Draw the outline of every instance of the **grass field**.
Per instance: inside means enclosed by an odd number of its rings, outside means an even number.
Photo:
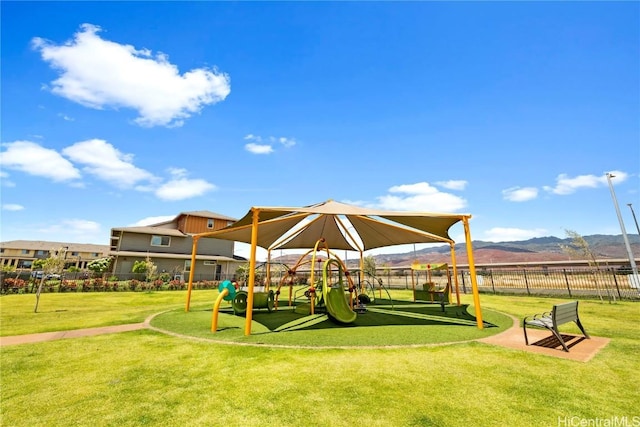
[[[590,300],[581,302],[581,318],[589,334],[612,338],[610,343],[587,364],[470,341],[449,345],[417,348],[301,349],[238,346],[188,340],[147,330],[1,348],[1,426],[211,426],[218,425],[241,426],[459,426],[466,425],[489,426],[553,426],[610,420],[640,421],[640,403],[638,399],[640,339],[638,335],[640,305],[625,301],[613,304]],[[8,335],[143,321],[150,314],[182,307],[185,292],[133,293],[104,294],[48,294],[42,296],[40,313],[33,314],[34,295],[13,295],[0,298],[1,335]],[[481,302],[485,309],[518,317],[548,310],[557,298],[482,295]],[[196,291],[191,304],[201,312],[215,300],[215,291]]]

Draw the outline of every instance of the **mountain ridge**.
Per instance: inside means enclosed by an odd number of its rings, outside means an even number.
[[[552,236],[546,236],[520,241],[492,242],[479,240],[472,241],[474,261],[477,264],[562,261],[576,259],[563,249],[563,246],[571,246],[572,238],[560,238]],[[378,266],[385,266],[394,267],[407,266],[416,261],[428,263],[451,262],[450,245],[440,245],[403,253],[384,254],[372,255]],[[596,234],[587,236],[582,236],[589,246],[592,253],[599,259],[628,259],[628,254],[622,235],[610,235]],[[457,243],[454,248],[457,264],[463,264],[468,263],[465,243]],[[628,235],[629,241],[635,259],[640,258],[640,235]],[[273,262],[282,262],[288,265],[296,262],[300,256],[299,254],[289,254],[272,258]]]
[[[575,258],[562,247],[572,247],[573,238],[562,238],[547,236],[520,241],[492,242],[478,240],[472,242],[475,263],[490,263],[537,262],[570,260]],[[407,265],[416,259],[420,261],[431,262],[448,262],[450,258],[450,246],[441,246],[436,248],[424,248],[418,251],[400,254],[382,254],[374,256],[376,263],[388,264],[392,266]],[[627,259],[628,255],[625,243],[622,235],[612,235],[594,234],[596,235],[582,236],[597,259]],[[461,264],[468,263],[465,243],[459,243],[454,246],[457,262]],[[640,257],[640,236],[636,235],[628,236],[634,257]]]

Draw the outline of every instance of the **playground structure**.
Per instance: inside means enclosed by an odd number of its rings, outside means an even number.
[[[286,286],[289,290],[288,307],[294,308],[299,312],[313,316],[317,311],[326,311],[329,317],[340,323],[352,323],[358,315],[354,310],[354,302],[357,309],[362,310],[365,306],[363,302],[358,300],[358,290],[353,281],[352,277],[343,261],[333,252],[329,248],[324,239],[319,239],[313,249],[303,254],[293,268],[288,269],[287,274],[282,277],[275,292],[270,289],[270,269],[267,269],[264,291],[254,292],[253,309],[265,308],[270,312],[278,309],[282,286]],[[230,281],[225,281],[220,284],[218,289],[220,293],[214,305],[212,316],[212,324],[211,331],[215,333],[217,329],[217,322],[221,301],[231,301],[234,314],[239,315],[247,314],[247,291],[237,291]],[[293,295],[297,268],[310,263],[310,284],[297,285],[297,291],[304,291],[302,297]],[[324,251],[327,257],[326,261],[317,256],[319,251]],[[345,279],[348,286],[345,290]],[[350,294],[347,298],[346,290]]]
[[[366,250],[387,246],[416,243],[446,243],[450,245],[453,272],[456,278],[455,243],[448,235],[449,227],[461,221],[464,228],[470,277],[471,281],[477,328],[483,329],[483,324],[470,234],[468,214],[447,214],[416,212],[400,212],[376,210],[347,205],[330,200],[325,202],[305,207],[252,207],[244,217],[225,229],[193,235],[193,245],[185,311],[189,311],[193,277],[196,266],[198,238],[210,237],[247,243],[251,245],[246,300],[245,335],[251,335],[252,312],[260,298],[255,291],[256,250],[258,246],[266,249],[268,261],[274,249],[307,249],[313,247],[317,253],[318,242],[330,242],[334,250],[345,250],[358,251],[360,255],[360,284],[364,283],[364,254]],[[354,300],[359,301],[356,288],[349,279],[346,268],[337,261],[328,260],[322,268],[327,269],[327,278],[334,276],[328,272],[337,268],[337,283],[323,287],[322,299],[325,305],[328,300],[341,306],[339,317],[347,313],[346,321],[352,317]],[[348,300],[344,288],[345,277],[349,283],[349,295]],[[274,308],[277,309],[279,294],[275,293]],[[350,312],[343,312],[345,300]],[[309,294],[315,293],[315,287],[309,287]],[[313,308],[318,300],[313,299]],[[267,296],[267,309],[269,304]]]
[[[445,304],[451,303],[452,289],[452,280],[450,271],[447,263],[432,263],[422,264],[418,262],[414,262],[411,266],[411,272],[413,296],[413,301],[425,301],[433,303],[441,304],[443,312]],[[436,285],[432,279],[432,275],[434,271],[446,276],[446,284],[444,287]],[[455,285],[455,290],[457,305],[460,305],[459,285],[458,284],[457,275],[454,275]],[[420,277],[420,272],[426,273],[426,277],[421,289],[415,287]]]
[[[352,323],[356,317],[354,310],[354,300],[358,304],[358,290],[354,284],[352,277],[343,261],[333,252],[329,248],[325,239],[321,238],[316,243],[313,248],[300,257],[294,267],[288,270],[286,275],[280,281],[276,293],[275,307],[277,311],[282,287],[286,286],[288,290],[288,306],[297,305],[296,309],[304,312],[308,308],[308,314],[314,315],[318,308],[324,308],[332,319],[342,323]],[[304,297],[309,301],[302,304],[296,304],[299,299],[295,296],[293,291],[298,268],[310,262],[310,271],[309,286],[304,291]],[[321,278],[316,279],[318,264],[322,264],[322,274]],[[323,250],[327,257],[324,261],[317,256],[318,252]],[[347,299],[345,290],[350,293]],[[346,279],[348,287],[345,289],[345,279]],[[333,273],[335,267],[338,274]]]

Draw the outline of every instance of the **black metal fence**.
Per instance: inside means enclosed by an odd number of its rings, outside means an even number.
[[[536,295],[556,295],[573,297],[582,296],[600,297],[604,299],[621,299],[640,300],[640,283],[634,282],[634,275],[625,270],[617,269],[606,269],[564,268],[560,269],[532,268],[494,269],[485,268],[476,270],[479,292],[497,294],[502,293]],[[420,285],[426,282],[431,282],[441,286],[446,285],[447,275],[432,273],[429,277],[422,271],[412,277],[410,273],[401,275],[392,273],[381,276],[386,286],[392,288],[411,288],[413,284]],[[471,278],[468,270],[458,270],[458,285],[461,293],[471,293]]]
[[[480,293],[542,295],[555,295],[573,297],[593,297],[613,300],[617,299],[640,300],[640,283],[635,283],[633,275],[619,269],[603,269],[569,268],[554,269],[542,268],[528,268],[498,269],[483,268],[476,271],[478,286]],[[104,275],[92,276],[84,272],[64,274],[60,277],[45,278],[43,285],[43,292],[133,291],[156,290],[177,290],[186,289],[188,278],[182,275],[161,274],[152,280],[146,280],[145,276],[140,274],[130,274],[115,276]],[[397,289],[411,289],[415,286],[421,289],[423,284],[429,282],[441,287],[445,287],[449,276],[446,271],[435,271],[430,273],[422,271],[412,273],[409,269],[400,271],[379,271],[376,279],[381,279],[386,288]],[[27,272],[0,273],[0,294],[31,293],[36,291],[41,279]],[[220,282],[226,280],[236,280],[235,275],[226,275],[222,274],[215,276],[195,273],[193,283],[194,289],[208,289],[217,288]],[[461,293],[471,293],[471,279],[468,270],[462,269],[458,272],[458,286]],[[277,286],[287,273],[283,271],[271,271],[271,286]],[[310,272],[298,272],[295,279],[297,284],[308,284]],[[257,274],[256,285],[263,285],[265,280],[264,274]],[[358,285],[360,280],[358,272],[351,272],[354,282]],[[372,283],[378,283],[378,280],[368,280]],[[244,284],[238,277],[240,286]]]

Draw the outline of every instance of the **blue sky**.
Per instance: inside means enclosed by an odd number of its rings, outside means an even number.
[[[303,206],[331,199],[380,209],[470,213],[473,240],[510,241],[545,236],[565,237],[566,229],[588,234],[621,234],[605,173],[610,172],[628,233],[636,232],[628,202],[640,214],[640,4],[636,2],[338,2],[59,2],[1,2],[1,241],[22,239],[108,244],[110,228],[149,223],[187,211],[208,210],[239,218],[253,206]],[[450,232],[457,241],[464,241],[462,228],[456,225]]]

